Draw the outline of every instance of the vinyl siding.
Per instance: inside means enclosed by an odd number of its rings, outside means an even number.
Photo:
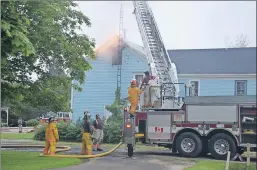
[[[73,119],[74,121],[83,116],[84,109],[88,109],[91,113],[93,117],[97,113],[103,116],[104,110],[104,105],[110,105],[114,101],[115,95],[116,86],[117,78],[117,66],[113,66],[100,56],[98,56],[96,60],[91,62],[93,69],[86,73],[86,82],[83,86],[83,91],[81,92],[74,91],[73,96]],[[192,79],[185,77],[181,78],[178,74],[179,81],[180,83],[189,84],[190,80],[199,80],[199,96],[214,96],[231,95],[235,95],[235,79],[217,79],[210,78],[200,79]],[[142,73],[148,69],[148,67],[146,59],[141,57],[134,52],[127,48],[123,50],[122,68],[121,79],[122,77],[121,86],[121,97],[123,98],[127,97],[127,88],[131,79],[132,79],[135,73]],[[254,79],[243,79],[247,81],[247,95],[256,95],[256,78]],[[184,85],[180,85],[180,96],[185,96],[185,90]],[[182,67],[176,63],[178,69]]]
[[[100,55],[97,59],[91,62],[93,69],[87,72],[86,73],[86,82],[83,86],[83,91],[80,92],[74,91],[73,98],[73,107],[72,109],[74,114],[73,116],[73,120],[77,120],[78,118],[83,116],[83,113],[85,109],[91,112],[92,117],[97,113],[103,116],[104,110],[104,105],[108,105],[113,103],[115,96],[115,91],[117,86],[116,81],[117,83],[117,66],[111,64],[107,62]],[[130,82],[134,75],[134,72],[145,72],[148,68],[147,63],[145,59],[137,56],[135,53],[126,48],[123,51],[123,58],[121,70],[122,70],[121,77],[122,78],[121,83],[121,98],[127,97],[127,88]]]
[[[179,79],[179,81],[187,84],[191,83],[189,82],[198,80],[199,82],[199,96],[224,96],[229,95],[227,96],[235,95],[235,82],[237,79],[231,80],[233,79],[201,79],[193,78],[195,79],[190,79],[182,78],[184,79]],[[247,80],[247,95],[256,95],[256,80],[252,79],[239,79],[242,80]],[[180,92],[181,97],[182,96],[185,96],[184,93]]]

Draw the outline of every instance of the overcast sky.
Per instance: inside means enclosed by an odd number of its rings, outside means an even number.
[[[237,36],[243,34],[247,36],[250,41],[250,46],[256,47],[256,1],[203,1],[205,2],[192,1],[188,2],[184,1],[150,1],[149,4],[152,10],[166,48],[167,49],[192,49],[215,48],[224,48],[228,46],[229,42],[235,41]],[[82,1],[77,2],[81,11],[90,18],[92,24],[91,28],[84,27],[83,32],[91,37],[96,39],[96,44],[98,45],[115,33],[119,31],[120,7],[121,2],[117,1]],[[132,13],[133,9],[133,3],[130,1],[123,1],[124,15],[124,28],[126,31],[126,38],[131,41],[140,45],[142,44],[135,17]]]

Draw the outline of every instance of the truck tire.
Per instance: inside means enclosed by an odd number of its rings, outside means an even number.
[[[209,150],[213,158],[220,160],[226,160],[227,158],[227,154],[229,150],[230,152],[230,158],[232,158],[236,155],[237,151],[236,143],[235,142],[232,137],[226,134],[222,133],[219,133],[211,137],[209,144]]]
[[[186,132],[179,135],[176,141],[176,148],[180,156],[185,157],[198,157],[202,150],[202,142],[200,138],[195,134],[191,132]]]
[[[133,148],[132,144],[128,144],[127,146],[128,150],[128,157],[132,157],[133,155]]]

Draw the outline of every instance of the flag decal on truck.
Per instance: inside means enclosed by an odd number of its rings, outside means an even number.
[[[159,133],[163,133],[163,127],[155,127],[155,132]]]

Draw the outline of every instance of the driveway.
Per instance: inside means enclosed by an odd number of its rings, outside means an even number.
[[[56,170],[83,170],[87,169],[108,170],[182,170],[187,167],[191,166],[195,163],[192,161],[188,161],[187,159],[183,158],[174,157],[169,155],[154,155],[140,152],[138,153],[135,152],[133,158],[128,158],[125,151],[119,150],[112,154],[105,157],[98,158],[87,160],[86,161],[86,162],[76,166],[69,167],[57,169],[53,169]]]

